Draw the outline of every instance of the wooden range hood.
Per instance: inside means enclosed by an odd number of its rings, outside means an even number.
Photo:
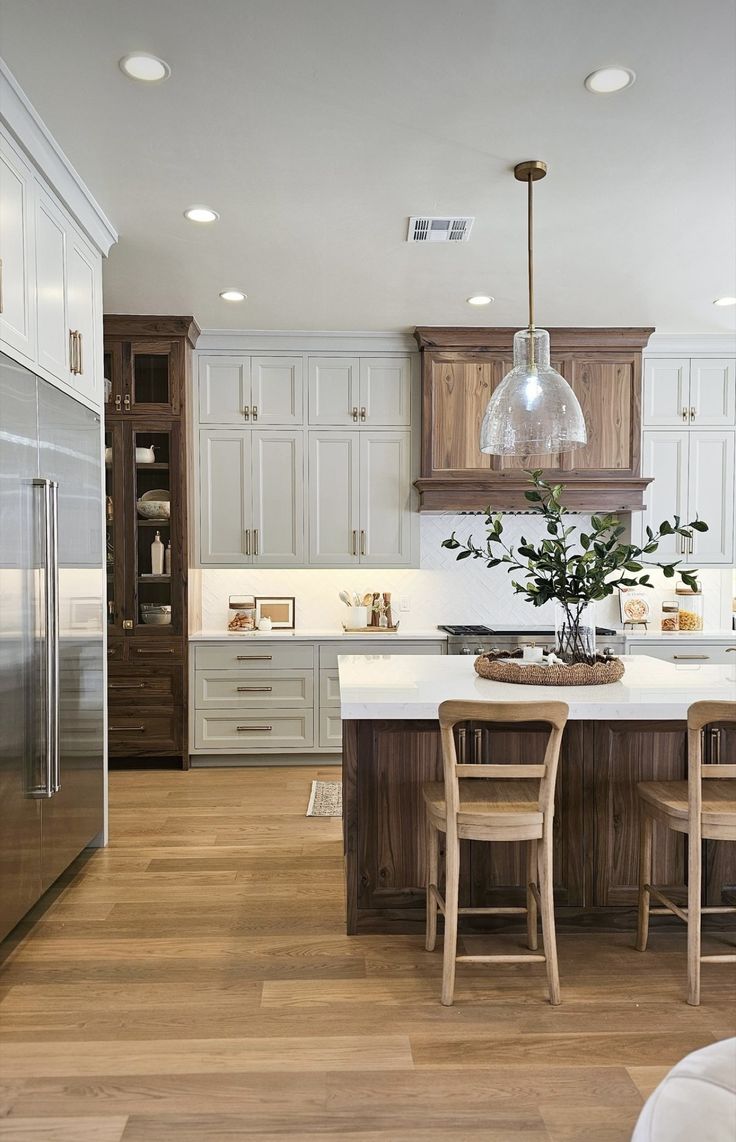
[[[654,329],[650,328],[551,328],[552,364],[571,385],[584,411],[588,435],[586,446],[558,456],[499,457],[482,454],[479,449],[480,424],[491,394],[512,366],[513,328],[418,327],[414,332],[421,352],[422,419],[421,474],[415,484],[420,496],[420,511],[455,511],[514,510],[530,507],[523,494],[529,487],[524,470],[542,468],[547,476],[566,485],[565,503],[569,508],[586,512],[642,510],[649,478],[641,476],[641,419],[642,351]]]

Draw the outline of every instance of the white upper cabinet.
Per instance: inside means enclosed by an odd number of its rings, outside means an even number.
[[[251,421],[263,425],[294,426],[303,424],[303,362],[301,357],[279,357],[264,356],[251,358]]]
[[[312,565],[335,566],[356,565],[359,561],[359,498],[360,454],[359,433],[353,432],[310,432],[309,437],[309,560]]]
[[[360,395],[360,363],[358,358],[311,357],[308,366],[308,389],[309,423],[314,425],[343,426],[359,423]]]
[[[286,566],[297,565],[304,563],[304,434],[298,431],[258,430],[251,433],[252,451],[251,469],[252,475],[252,552],[254,565]]]
[[[381,566],[409,565],[411,560],[411,434],[405,431],[384,432],[360,434],[360,563]]]
[[[199,355],[198,360],[198,416],[200,424],[241,425],[250,420],[250,358],[241,356]]]
[[[360,358],[360,391],[359,412],[360,422],[372,428],[386,426],[390,427],[409,426],[411,422],[411,361],[409,357],[388,358]]]
[[[33,270],[34,253],[33,180],[31,172],[4,135],[0,133],[0,341],[13,348],[30,362],[35,361],[35,310],[33,292],[35,277]]]
[[[691,359],[690,366],[690,422],[697,428],[731,426],[736,425],[736,360],[725,358]]]
[[[50,197],[39,188],[37,199],[36,222],[36,274],[38,341],[38,361],[40,366],[59,379],[67,379],[70,374],[70,340],[67,319],[66,264],[67,253],[66,248],[67,235],[65,219]]]
[[[199,510],[200,556],[202,564],[227,565],[241,565],[251,560],[252,498],[250,484],[251,456],[251,434],[235,430],[215,429],[201,429],[199,437]]]
[[[103,386],[100,331],[101,327],[99,257],[74,231],[67,233],[67,301],[72,359],[70,363],[71,374],[68,381],[79,393],[95,403],[103,403]]]
[[[695,565],[730,565],[736,562],[734,551],[734,502],[736,498],[736,473],[734,467],[734,433],[726,431],[696,431],[689,435],[689,490],[688,519],[698,516],[707,522],[709,529],[706,533],[693,532],[688,561]]]
[[[731,358],[648,358],[644,362],[643,421],[645,427],[692,427],[696,428],[732,426],[736,424],[736,361]]]
[[[678,515],[685,521],[688,508],[688,432],[647,431],[643,435],[642,464],[642,475],[655,477],[645,492],[646,506],[643,512],[633,514],[632,529],[638,541],[642,544],[647,524],[656,532],[663,521]],[[659,546],[655,558],[665,560],[683,559],[683,540],[679,535],[663,536]]]

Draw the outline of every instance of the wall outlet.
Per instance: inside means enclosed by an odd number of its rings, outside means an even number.
[[[409,612],[411,608],[410,605],[410,600],[409,596],[401,596],[399,600],[399,610],[402,612]]]

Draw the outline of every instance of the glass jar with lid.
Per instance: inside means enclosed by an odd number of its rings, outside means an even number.
[[[676,598],[663,600],[661,608],[661,631],[664,633],[671,633],[679,631],[679,605]]]
[[[677,585],[676,592],[679,614],[679,631],[703,631],[704,604],[702,592],[699,583],[696,590],[684,584]]]
[[[228,618],[227,630],[234,633],[254,631],[256,627],[255,617],[256,613],[255,602],[255,597],[251,596],[238,595],[229,597]]]

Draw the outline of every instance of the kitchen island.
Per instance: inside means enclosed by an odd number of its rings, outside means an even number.
[[[688,705],[699,700],[736,700],[736,666],[676,666],[648,656],[625,657],[626,672],[619,683],[587,687],[539,687],[501,684],[479,678],[467,656],[342,656],[338,659],[343,730],[343,802],[348,932],[417,932],[424,926],[424,818],[421,783],[443,777],[437,709],[443,699],[532,702],[556,699],[568,702],[570,714],[563,741],[555,810],[555,897],[559,920],[586,927],[596,924],[634,926],[637,895],[638,867],[638,816],[636,786],[639,781],[680,779],[686,776],[686,718]],[[523,904],[525,860],[521,845],[463,842],[460,905],[473,907]],[[538,724],[485,727],[470,723],[456,732],[460,759],[540,763],[547,730]],[[717,903],[736,892],[736,859],[727,844],[708,841],[705,858],[707,903]],[[683,885],[685,848],[683,837],[663,830],[655,831],[654,882],[662,885]],[[730,726],[709,729],[705,743],[710,759],[736,759],[736,731]],[[468,917],[475,930],[515,923],[507,917]]]

